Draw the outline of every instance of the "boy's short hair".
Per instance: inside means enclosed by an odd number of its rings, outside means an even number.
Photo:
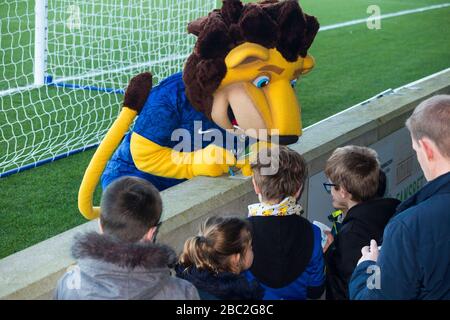
[[[280,201],[289,196],[294,196],[305,183],[307,176],[307,167],[306,162],[301,155],[285,146],[273,146],[269,148],[261,150],[257,153],[256,161],[252,162],[251,166],[255,183],[261,191],[262,196],[264,200],[278,200]],[[262,169],[275,166],[274,164],[279,165],[276,171],[272,174],[265,175]]]
[[[450,159],[450,95],[437,95],[424,101],[417,106],[412,115],[406,120],[406,126],[410,132],[414,140],[418,141],[424,137],[428,138],[434,142],[443,156]]]
[[[162,201],[158,190],[149,182],[141,178],[128,176],[124,176],[116,180],[112,183],[104,190],[101,201],[101,211],[100,220],[103,231],[106,234],[114,236],[124,241],[133,242],[139,242],[149,230],[151,228],[157,225],[160,219],[162,210]]]
[[[352,145],[336,149],[327,161],[325,171],[325,173],[332,183],[337,184],[336,188],[342,187],[352,195],[352,201],[363,202],[374,198],[379,194],[380,167],[376,151],[370,148]]]

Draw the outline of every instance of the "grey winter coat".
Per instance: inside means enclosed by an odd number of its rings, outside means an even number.
[[[54,298],[58,300],[75,300],[112,299],[163,300],[167,299],[174,300],[198,300],[199,296],[195,287],[187,281],[171,276],[169,266],[174,264],[176,257],[175,252],[167,246],[153,243],[125,243],[108,236],[95,233],[90,233],[77,237],[72,249],[72,254],[78,263],[59,280]]]

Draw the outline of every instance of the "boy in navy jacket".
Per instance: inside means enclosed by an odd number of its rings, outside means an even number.
[[[306,163],[301,155],[287,148],[277,146],[259,152],[255,163],[252,164],[254,188],[261,202],[249,206],[249,221],[252,226],[252,232],[254,259],[252,266],[245,274],[249,280],[257,280],[265,290],[264,300],[286,299],[299,300],[320,298],[324,290],[324,265],[320,229],[301,216],[303,212],[302,208],[297,202],[301,194],[307,175]],[[274,164],[278,165],[275,170]]]

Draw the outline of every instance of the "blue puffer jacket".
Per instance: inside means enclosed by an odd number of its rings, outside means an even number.
[[[397,209],[398,214],[390,221],[385,230],[383,244],[377,263],[369,261],[361,263],[354,271],[349,287],[351,299],[429,299],[433,300],[442,299],[450,299],[450,171],[428,183],[413,196],[401,204]],[[379,287],[375,280],[379,269]]]

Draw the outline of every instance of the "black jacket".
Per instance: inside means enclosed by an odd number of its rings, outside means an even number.
[[[350,209],[345,217],[340,231],[327,251],[325,257],[327,271],[326,280],[326,298],[330,300],[345,300],[349,298],[348,284],[359,259],[361,258],[361,251],[362,247],[369,245],[371,239],[377,240],[378,245],[381,245],[384,228],[395,213],[397,207],[401,202],[396,199],[386,198],[370,200],[359,204]]]
[[[263,296],[264,292],[263,288],[255,281],[248,281],[243,274],[239,275],[227,272],[215,274],[207,270],[198,269],[193,266],[186,268],[181,265],[177,265],[175,269],[177,277],[184,279],[193,284],[197,289],[201,300],[261,300]]]
[[[321,243],[321,236],[320,229],[301,216],[294,215],[286,216],[257,216],[248,218],[252,228],[252,243],[254,254],[253,266],[245,273],[249,280],[255,279],[262,285],[265,290],[264,300],[270,300],[287,299],[291,300],[318,299],[324,292],[324,264]]]

